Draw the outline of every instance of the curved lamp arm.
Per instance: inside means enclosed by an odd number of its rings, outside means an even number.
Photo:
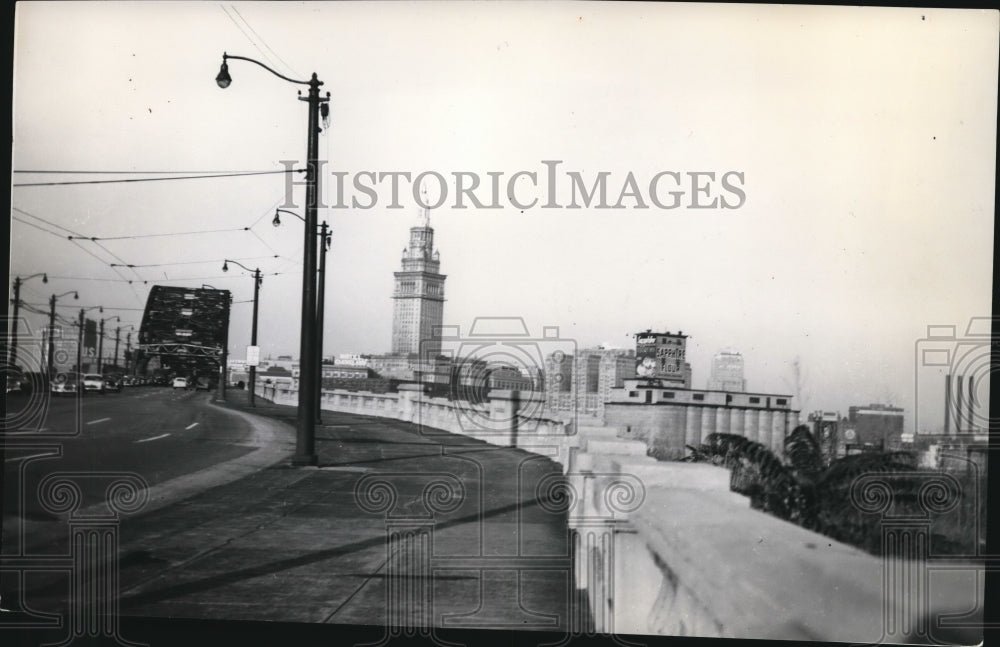
[[[318,81],[314,72],[312,81],[308,81],[296,80],[283,75],[266,65],[254,59],[242,56],[230,55],[224,52],[223,57],[223,62],[216,80],[219,87],[225,89],[231,84],[232,80],[228,70],[227,60],[230,59],[247,61],[255,64],[265,69],[280,78],[295,84],[305,85],[309,85],[314,82],[318,85],[322,85],[323,81]]]
[[[251,269],[239,262],[234,260],[224,259],[224,264],[221,271],[228,272],[228,263],[233,263],[250,272],[259,273],[259,269]]]

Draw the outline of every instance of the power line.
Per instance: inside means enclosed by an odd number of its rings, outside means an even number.
[[[79,236],[81,235],[79,233],[62,226],[56,223],[47,220],[17,207],[12,207],[13,210],[53,227],[60,229],[72,235]]]
[[[293,172],[302,173],[305,169],[283,169],[285,170],[217,174],[195,175],[188,175],[173,177],[132,178],[109,180],[92,180],[22,183],[13,183],[12,187],[66,186],[71,185],[83,185],[145,182],[215,178],[238,177],[289,173]]]
[[[283,60],[252,27],[232,3],[229,8],[240,17],[240,18],[247,27],[274,56],[285,66],[285,68],[292,72],[294,76],[299,77],[303,76],[300,74]]]
[[[277,67],[274,62],[256,43],[226,10],[224,6],[220,4],[219,6],[227,16],[250,43],[272,66]]]
[[[125,264],[124,266],[131,268],[158,267],[179,265],[202,264],[224,262],[226,259],[212,259],[208,260],[196,261],[177,262],[154,264]],[[272,256],[247,257],[235,259],[228,259],[233,261],[256,260],[271,258],[279,258],[280,256],[276,254]],[[116,264],[110,264],[114,267]]]
[[[141,234],[125,236],[95,237],[80,237],[85,240],[96,241],[102,240],[104,241],[117,240],[130,240],[146,238],[163,237],[191,235],[214,233],[219,233],[234,232],[246,230],[250,228],[230,228],[226,229],[202,230],[169,233],[147,234]]]
[[[124,171],[102,170],[30,170],[19,170],[12,170],[13,173],[30,174],[60,174],[77,175],[100,174],[125,174],[144,175],[167,174],[173,175],[180,174],[192,175],[211,174],[250,173],[258,171],[236,170],[194,170],[186,171],[176,170],[166,171],[146,170],[140,171],[134,170]]]

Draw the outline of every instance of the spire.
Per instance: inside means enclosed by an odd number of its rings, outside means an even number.
[[[430,227],[430,217],[428,205],[429,203],[427,199],[426,185],[421,181],[421,188],[420,221],[421,226],[426,227]]]

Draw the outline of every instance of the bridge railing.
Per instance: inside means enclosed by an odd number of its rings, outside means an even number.
[[[879,558],[751,508],[748,499],[729,490],[729,471],[713,465],[659,461],[647,455],[646,443],[622,438],[620,430],[593,424],[592,419],[566,420],[548,415],[537,397],[510,391],[490,391],[490,401],[482,405],[431,397],[405,384],[398,393],[323,392],[323,409],[404,420],[420,425],[425,432],[446,431],[547,456],[562,466],[563,478],[539,483],[538,500],[565,507],[572,537],[575,587],[585,591],[594,630],[607,633],[834,641],[873,644],[885,642],[978,643],[982,638],[983,575],[987,562],[981,557],[937,559],[929,550],[930,517],[947,505],[947,496],[937,496],[947,484],[929,482],[925,517],[899,519],[891,515],[892,482],[890,476],[868,475],[868,482],[858,481],[857,506],[882,519],[885,557]],[[297,392],[275,387],[258,387],[258,395],[280,404],[296,404]]]

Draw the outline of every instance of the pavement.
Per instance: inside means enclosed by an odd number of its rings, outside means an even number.
[[[293,467],[295,407],[275,405],[258,397],[251,408],[245,390],[229,390],[221,406],[254,423],[260,443],[220,478],[191,477],[189,487],[172,483],[172,497],[153,497],[150,507],[123,518],[119,526],[119,604],[123,627],[130,618],[325,623],[361,626],[515,630],[565,633],[579,623],[580,603],[574,597],[566,511],[544,497],[545,484],[562,476],[558,465],[543,457],[395,420],[324,411],[316,428],[317,467]],[[37,611],[68,608],[69,574],[29,573],[24,584],[25,598]]]

